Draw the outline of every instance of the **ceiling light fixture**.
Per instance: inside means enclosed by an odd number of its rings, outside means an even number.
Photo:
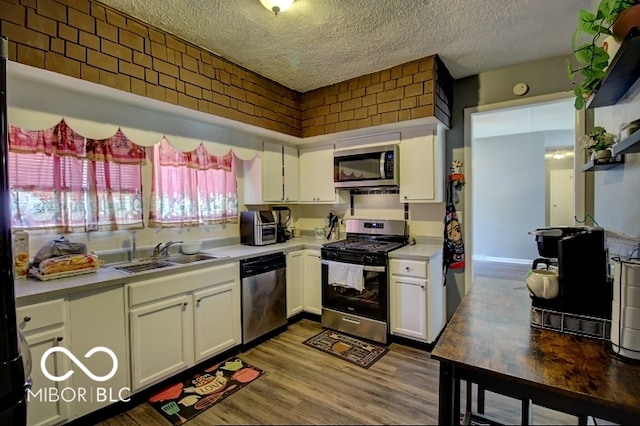
[[[274,12],[277,17],[278,12],[283,12],[290,8],[292,4],[293,4],[295,0],[260,0],[263,6],[269,10]]]

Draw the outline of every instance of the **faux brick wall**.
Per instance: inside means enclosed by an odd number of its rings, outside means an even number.
[[[0,34],[9,38],[9,60],[48,70],[210,114],[296,136],[301,136],[301,95],[296,92],[171,35],[120,13],[97,2],[88,0],[0,0]]]
[[[307,137],[431,116],[435,116],[449,127],[450,120],[452,80],[447,70],[436,55],[302,94],[245,69],[207,51],[92,0],[0,0],[0,34],[9,38],[9,60],[100,84],[188,108],[298,137]]]
[[[432,56],[370,74],[304,93],[302,97],[303,124],[303,138],[391,123],[434,116],[450,128],[453,81],[447,69],[437,56]]]

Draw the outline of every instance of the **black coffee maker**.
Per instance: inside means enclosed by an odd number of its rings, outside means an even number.
[[[541,264],[545,264],[547,268],[557,268],[558,273],[559,295],[553,299],[543,299],[532,296],[532,304],[536,307],[562,312],[608,319],[611,319],[611,305],[613,294],[612,282],[608,272],[608,256],[605,241],[605,232],[603,228],[585,227],[550,227],[537,229],[528,233],[535,235],[539,254],[544,257],[534,260],[533,269],[537,268]]]
[[[291,212],[289,208],[285,206],[275,206],[272,208],[278,220],[277,226],[276,243],[281,243],[286,241],[291,238],[291,232],[288,228],[289,223],[291,219]]]

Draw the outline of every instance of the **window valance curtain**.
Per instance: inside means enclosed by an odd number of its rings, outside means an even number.
[[[10,151],[17,153],[43,153],[48,155],[67,156],[79,158],[84,158],[94,161],[102,161],[126,164],[137,164],[144,165],[146,161],[146,153],[144,147],[137,145],[126,137],[119,128],[112,137],[102,140],[88,139],[73,131],[63,119],[54,127],[42,130],[31,131],[14,126],[10,126]]]
[[[182,166],[200,170],[209,170],[207,169],[232,171],[233,155],[232,151],[225,155],[221,156],[210,155],[202,143],[194,151],[184,152],[179,151],[170,144],[165,137],[159,144],[159,157],[160,165],[165,166]]]
[[[41,130],[28,130],[9,125],[9,147],[8,160],[11,197],[12,223],[14,228],[35,230],[39,229],[65,233],[104,230],[138,229],[144,227],[142,203],[142,166],[146,161],[145,149],[132,142],[120,130],[110,138],[100,140],[88,139],[77,133],[62,120],[56,126]]]
[[[201,143],[194,151],[182,152],[172,147],[167,139],[163,138],[159,143],[154,146],[152,189],[149,223],[149,227],[188,227],[206,224],[237,223],[238,207],[237,185],[235,165],[235,158],[232,151],[223,156],[215,156],[208,153],[205,147]]]

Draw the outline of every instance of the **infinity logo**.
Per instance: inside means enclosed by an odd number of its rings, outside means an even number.
[[[111,379],[115,374],[118,368],[118,360],[114,352],[109,348],[98,346],[88,351],[84,356],[84,358],[89,358],[97,352],[103,352],[109,355],[113,362],[113,367],[107,375],[103,376],[96,376],[77,358],[67,349],[63,347],[53,347],[47,350],[42,356],[40,364],[43,374],[49,379],[53,381],[63,381],[69,378],[75,371],[71,370],[61,376],[57,376],[50,374],[46,367],[46,360],[53,352],[61,352],[68,356],[88,377],[95,381],[102,382]]]

